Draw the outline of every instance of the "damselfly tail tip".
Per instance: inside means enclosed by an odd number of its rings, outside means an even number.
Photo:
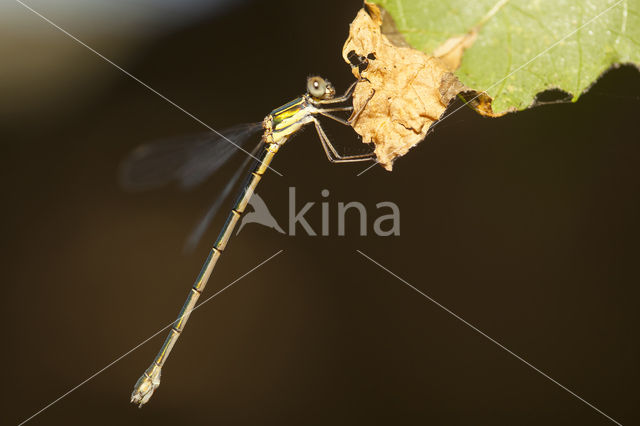
[[[140,408],[149,401],[154,392],[160,384],[160,368],[153,370],[150,375],[146,371],[137,382],[131,395],[131,403],[136,404]]]

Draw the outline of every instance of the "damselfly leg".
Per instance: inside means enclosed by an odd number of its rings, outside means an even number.
[[[353,111],[353,106],[332,106],[350,100],[356,85],[358,81],[352,83],[341,97],[329,99],[311,100],[315,107],[315,112],[320,115],[324,116],[346,126],[350,126],[349,121],[331,114],[332,112]],[[323,128],[319,120],[315,117],[312,118],[317,132],[326,155],[330,162],[335,163],[357,162],[374,160],[376,156],[374,152],[370,152],[365,154],[347,155],[340,154],[330,140]],[[360,110],[356,116],[359,115]]]
[[[327,136],[320,123],[316,118],[313,118],[314,125],[319,136],[322,146],[329,161],[333,163],[359,162],[364,161],[372,161],[375,157],[375,153],[371,153],[352,155],[343,155],[339,154]]]

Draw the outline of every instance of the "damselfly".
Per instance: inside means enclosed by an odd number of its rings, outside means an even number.
[[[173,180],[179,180],[183,187],[190,187],[202,181],[220,167],[237,149],[237,143],[247,139],[260,129],[264,129],[261,140],[245,162],[245,166],[252,157],[255,161],[233,207],[180,312],[159,352],[149,367],[136,383],[130,401],[141,406],[146,403],[160,383],[161,369],[182,331],[198,299],[202,293],[217,261],[225,249],[231,235],[259,182],[282,145],[305,125],[313,123],[316,129],[327,158],[334,163],[374,160],[375,155],[371,153],[344,156],[338,153],[318,121],[318,116],[325,116],[347,126],[349,122],[331,113],[352,110],[351,106],[339,106],[350,99],[356,83],[352,84],[343,96],[335,97],[335,90],[329,81],[317,76],[307,79],[307,93],[296,99],[274,110],[260,123],[240,125],[218,135],[211,134],[186,144],[182,142],[171,141],[140,147],[124,163],[122,178],[126,186],[141,189],[147,188]],[[193,244],[200,236],[219,205],[217,201],[190,238],[189,243]],[[224,199],[242,173],[242,166],[231,179],[219,200]],[[357,113],[352,119],[357,119]]]

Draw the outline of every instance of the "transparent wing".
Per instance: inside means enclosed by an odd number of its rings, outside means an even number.
[[[240,151],[239,147],[245,146],[250,137],[258,132],[262,127],[262,123],[251,123],[235,126],[222,132],[225,137],[234,142],[234,144],[212,132],[178,138],[164,140],[141,146],[136,149],[126,158],[121,167],[119,175],[122,186],[128,190],[137,191],[145,190],[162,186],[174,181],[178,182],[183,189],[188,189],[202,182],[229,160],[231,156]]]
[[[247,166],[254,159],[248,155],[243,163],[229,180],[223,191],[219,194],[206,213],[199,221],[198,223],[191,233],[184,246],[184,251],[188,253],[193,251],[201,239],[204,233],[208,228],[211,222],[216,215],[225,199],[229,196],[231,192],[237,185],[239,178],[246,174]],[[263,146],[263,143],[259,143],[251,153],[255,158]]]

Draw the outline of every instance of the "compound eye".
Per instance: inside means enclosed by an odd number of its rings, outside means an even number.
[[[313,97],[320,98],[324,97],[326,93],[327,87],[327,83],[323,78],[316,76],[309,78],[307,84],[307,90]]]

